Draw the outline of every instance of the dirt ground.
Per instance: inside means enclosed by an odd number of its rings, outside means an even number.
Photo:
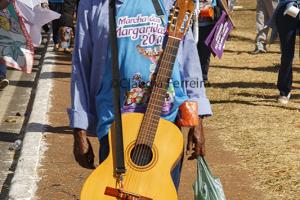
[[[252,55],[248,53],[254,49],[253,39],[255,38],[255,7],[256,1],[250,0],[239,0],[237,4],[244,7],[234,12],[234,18],[237,28],[232,34],[231,40],[226,43],[226,52],[221,60],[213,59],[209,74],[209,79],[211,86],[206,90],[213,106],[214,116],[206,120],[206,126],[218,133],[218,137],[226,150],[233,151],[239,156],[239,165],[234,166],[236,167],[249,170],[251,175],[255,181],[255,188],[263,192],[265,200],[270,200],[285,199],[294,200],[299,199],[300,193],[300,120],[299,115],[300,103],[300,86],[299,51],[297,50],[295,54],[294,77],[292,96],[290,102],[287,106],[282,106],[275,101],[279,93],[276,88],[278,65],[280,62],[280,49],[278,44],[269,47],[269,53],[261,55]]]
[[[243,7],[232,14],[238,28],[232,32],[231,40],[226,43],[226,52],[221,60],[213,59],[209,74],[209,79],[211,86],[206,90],[213,107],[214,116],[209,118],[205,119],[205,125],[207,144],[207,159],[212,171],[221,178],[228,200],[298,200],[300,195],[300,120],[299,116],[300,104],[300,74],[298,52],[296,53],[294,73],[294,88],[290,103],[286,106],[279,105],[276,101],[278,93],[276,89],[277,74],[280,57],[279,45],[275,44],[268,48],[270,53],[254,56],[249,53],[254,49],[255,27],[255,0],[239,0],[238,5]],[[69,97],[70,57],[58,56],[57,65],[53,75],[54,85],[52,96],[52,107],[49,113],[49,124],[45,136],[45,140],[48,145],[48,150],[45,154],[39,172],[41,179],[38,185],[37,198],[43,200],[54,200],[59,199],[66,200],[79,199],[79,195],[82,184],[91,171],[79,167],[74,161],[72,154],[72,147],[73,143],[71,131],[68,127],[68,119],[66,113],[66,108],[69,104]],[[180,189],[180,200],[193,200],[193,194],[191,184],[194,180],[195,168],[195,162],[185,162]],[[93,144],[95,151],[98,147],[95,138]]]

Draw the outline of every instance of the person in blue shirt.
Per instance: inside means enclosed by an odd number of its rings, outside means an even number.
[[[91,0],[87,1],[81,0],[79,4],[77,24],[75,36],[75,46],[73,52],[73,58],[71,82],[71,107],[68,111],[70,119],[70,126],[74,131],[74,153],[76,161],[83,167],[94,168],[94,156],[87,134],[93,134],[98,136],[100,143],[100,161],[104,160],[108,150],[107,132],[114,119],[112,100],[111,60],[109,38],[109,23],[108,18],[109,0]],[[151,0],[136,1],[122,0],[116,0],[117,12],[117,30],[119,50],[119,61],[122,80],[130,80],[128,84],[121,88],[122,92],[123,112],[144,112],[149,94],[149,81],[153,78],[158,58],[163,48],[162,42],[165,32],[164,20],[157,16]],[[198,102],[199,108],[199,116],[206,116],[212,114],[209,101],[206,96],[202,81],[201,67],[195,42],[190,30],[180,44],[173,75],[173,81],[183,81],[193,83],[178,87],[169,87],[168,96],[165,101],[162,117],[174,123],[179,106],[186,100]],[[192,128],[191,133],[193,140],[195,148],[191,158],[195,158],[199,155],[204,155],[204,135],[201,121],[199,126]],[[174,0],[159,0],[166,18]],[[180,166],[174,176],[174,182],[178,187]],[[154,43],[149,36],[156,38]]]
[[[279,34],[280,41],[281,47],[281,65],[279,70],[277,86],[279,93],[278,102],[282,104],[287,104],[289,100],[291,95],[291,91],[293,75],[292,65],[294,56],[296,36],[297,32],[300,28],[299,13],[297,17],[293,17],[287,14],[286,11],[290,6],[294,6],[299,7],[299,1],[295,0],[279,0],[279,4],[275,13],[275,19],[277,30]]]

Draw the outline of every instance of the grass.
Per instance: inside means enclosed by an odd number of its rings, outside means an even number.
[[[289,104],[285,106],[278,104],[276,100],[279,92],[276,88],[278,65],[280,62],[280,49],[278,43],[268,47],[269,53],[257,55],[251,55],[250,52],[254,49],[255,27],[255,11],[256,1],[250,0],[244,0],[237,3],[243,7],[243,9],[235,11],[233,17],[238,28],[233,31],[231,38],[226,44],[226,52],[221,60],[215,59],[212,60],[209,76],[211,87],[207,89],[207,94],[211,101],[214,113],[214,117],[209,118],[205,125],[219,132],[219,137],[227,149],[237,152],[241,161],[241,167],[247,168],[256,181],[255,187],[264,193],[266,200],[294,200],[299,199],[300,191],[300,121],[299,113],[300,107],[300,82],[299,53],[298,49],[295,54],[294,65],[294,79],[292,97]]]

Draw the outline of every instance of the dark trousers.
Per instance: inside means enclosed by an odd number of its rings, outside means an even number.
[[[108,136],[104,136],[100,141],[99,158],[99,162],[102,163],[107,157],[109,153],[109,145]],[[173,182],[177,190],[178,191],[180,180],[180,176],[182,167],[183,157],[176,165],[174,169],[172,170],[171,174]]]
[[[297,29],[299,29],[299,19],[297,18],[293,18],[287,15],[283,15],[284,10],[286,6],[284,6],[278,10],[278,13],[276,19],[276,23],[278,30],[280,40],[281,48],[281,64],[278,76],[277,88],[279,89],[281,97],[282,96],[287,96],[290,92],[291,90],[293,77],[292,66],[294,56],[295,46],[295,41],[296,37]]]
[[[205,43],[205,41],[207,37],[213,28],[214,27],[214,23],[213,25],[203,26],[204,27],[199,27],[199,40],[197,45],[199,57],[200,59],[202,71],[203,77],[203,81],[207,81],[208,79],[208,73],[210,62],[211,50],[209,49]]]
[[[6,78],[7,70],[7,66],[4,64],[0,63],[0,82],[1,80]]]
[[[58,44],[60,40],[59,37],[59,24],[60,20],[58,19],[56,19],[52,21],[53,38],[53,40],[54,44]],[[54,11],[58,13],[62,14],[63,7],[63,3],[49,3],[49,8]]]

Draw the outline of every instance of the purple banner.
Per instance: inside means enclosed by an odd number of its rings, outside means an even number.
[[[225,45],[225,43],[229,35],[229,34],[233,28],[233,25],[227,16],[226,12],[223,11],[221,16],[215,25],[213,29],[207,38],[205,42],[205,43],[211,50],[214,56],[216,56],[219,58],[221,58],[223,54]]]

